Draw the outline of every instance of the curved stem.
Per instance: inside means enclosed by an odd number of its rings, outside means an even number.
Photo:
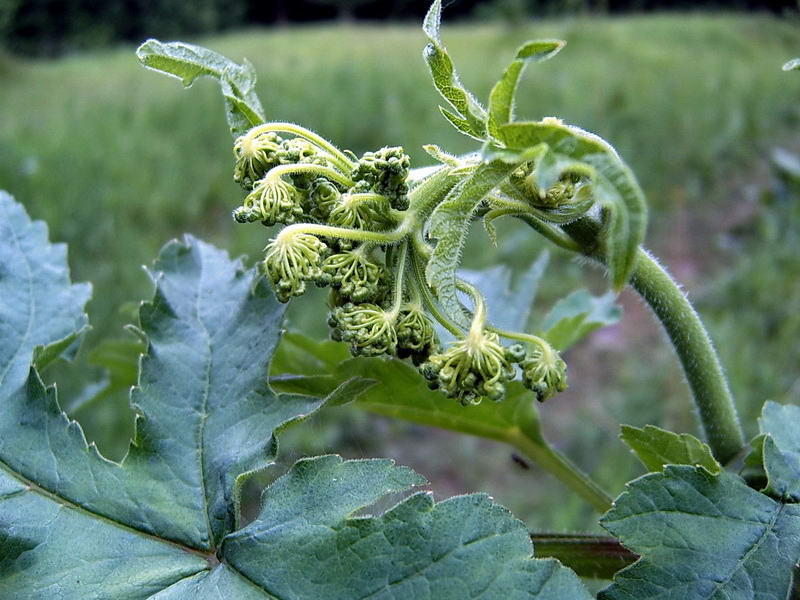
[[[353,186],[354,182],[340,172],[328,167],[309,163],[303,163],[299,164],[294,164],[280,165],[272,168],[265,178],[276,179],[284,175],[301,174],[305,173],[327,178],[348,188]]]
[[[717,355],[709,336],[698,315],[684,293],[663,267],[646,251],[640,249],[635,271],[629,283],[647,302],[664,327],[680,360],[692,391],[707,440],[717,459],[724,463],[734,458],[744,445],[744,438],[736,411],[734,401]]]
[[[381,244],[387,244],[396,243],[409,234],[406,226],[402,225],[393,231],[379,232],[331,226],[313,223],[297,223],[285,227],[278,233],[275,239],[287,238],[299,233],[305,233],[313,235],[364,242],[371,242]]]
[[[635,269],[629,283],[649,305],[665,329],[682,366],[693,396],[708,443],[717,459],[724,464],[733,459],[744,445],[744,437],[738,418],[734,401],[718,357],[708,334],[695,310],[679,286],[648,252],[640,248],[637,256]],[[600,224],[590,218],[584,218],[563,227],[566,232],[582,246],[582,253],[604,264],[604,258],[599,240]]]
[[[521,433],[508,441],[533,461],[556,477],[585,500],[600,513],[604,513],[611,508],[613,500],[600,486],[564,455],[545,442],[541,443],[535,442],[529,437]]]
[[[554,244],[566,250],[574,252],[581,252],[580,246],[559,228],[543,222],[529,214],[520,214],[515,216],[524,222]]]
[[[314,132],[296,124],[285,122],[270,122],[258,126],[250,130],[248,134],[256,135],[267,132],[277,132],[288,133],[306,139],[319,147],[329,154],[340,167],[349,172],[356,166],[344,153],[331,143]]]

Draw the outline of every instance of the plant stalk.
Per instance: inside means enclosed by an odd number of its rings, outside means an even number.
[[[697,313],[680,287],[647,251],[640,248],[630,284],[648,304],[663,326],[678,357],[693,395],[694,400],[707,441],[717,459],[724,464],[735,458],[744,445],[744,437],[736,411],[735,404],[717,354],[708,334]],[[583,253],[603,263],[604,257],[598,242],[599,238],[600,224],[587,217],[563,227],[583,248]]]
[[[534,548],[534,556],[538,558],[556,558],[565,566],[573,570],[582,577],[611,580],[616,572],[628,566],[637,560],[638,556],[628,550],[615,538],[595,535],[581,535],[540,533],[530,535]]]
[[[506,440],[543,469],[549,472],[586,501],[602,515],[611,508],[613,500],[603,489],[568,458],[552,447],[545,441],[538,443],[524,433]]]

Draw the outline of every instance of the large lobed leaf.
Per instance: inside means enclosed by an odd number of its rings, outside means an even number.
[[[224,97],[227,120],[234,138],[241,135],[254,126],[264,122],[264,112],[255,91],[256,75],[252,64],[246,60],[240,65],[215,52],[202,47],[180,42],[171,42],[165,43],[150,38],[137,49],[137,56],[141,63],[146,67],[180,79],[187,88],[200,76],[209,76],[218,80]]]
[[[17,327],[0,328],[5,377],[0,391],[0,598],[126,599],[153,598],[395,598],[530,598],[565,600],[589,598],[575,574],[551,560],[535,560],[525,526],[483,495],[463,496],[435,505],[427,494],[416,494],[378,518],[353,517],[353,513],[386,496],[425,482],[421,477],[386,460],[344,461],[335,456],[302,461],[265,491],[259,519],[238,531],[238,486],[248,473],[267,467],[275,456],[275,432],[319,407],[323,401],[310,396],[273,393],[264,379],[279,337],[282,308],[262,281],[210,245],[191,239],[166,245],[155,266],[156,299],[142,307],[140,321],[148,342],[133,400],[141,416],[134,446],[120,465],[106,460],[85,442],[80,427],[60,412],[53,388],[46,390],[34,368],[26,375],[17,364],[22,355],[31,364],[34,343],[46,347],[66,334],[59,326],[34,339]],[[12,244],[27,271],[3,270],[0,289],[14,281],[30,291],[21,304],[11,307],[12,295],[0,295],[0,315],[49,315],[57,305],[67,306],[79,290],[68,282],[63,251],[55,251],[18,205],[5,198],[3,208],[14,215],[14,234],[0,238],[0,256],[11,256]],[[83,326],[82,302],[73,303],[64,316]]]
[[[792,582],[792,570],[800,558],[800,505],[781,503],[752,489],[739,477],[724,471],[714,477],[704,467],[682,466],[667,466],[662,473],[652,473],[632,482],[601,521],[602,525],[632,551],[642,555],[641,559],[615,576],[614,583],[599,595],[602,600],[648,600],[652,599],[711,600],[755,600],[787,598]]]

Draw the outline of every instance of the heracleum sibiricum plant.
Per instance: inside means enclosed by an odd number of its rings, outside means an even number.
[[[146,345],[130,400],[139,417],[129,453],[119,464],[104,459],[60,410],[54,389],[45,387],[38,373],[59,356],[72,352],[86,326],[87,287],[70,283],[63,249],[48,242],[45,229],[5,193],[0,199],[0,598],[85,599],[487,599],[585,600],[592,597],[578,576],[613,580],[597,597],[607,600],[771,600],[800,598],[793,576],[800,558],[800,406],[765,403],[756,438],[747,446],[720,363],[696,312],[665,270],[642,248],[646,219],[644,195],[630,170],[607,141],[553,117],[529,122],[514,117],[516,87],[526,65],[553,57],[565,45],[556,39],[524,43],[491,92],[486,108],[462,85],[439,36],[441,3],[435,1],[425,20],[425,59],[447,106],[443,117],[477,143],[475,153],[458,157],[432,145],[426,148],[438,166],[413,169],[405,150],[391,143],[357,156],[298,124],[265,120],[250,63],[239,65],[203,47],[149,40],[137,52],[144,65],[180,78],[187,86],[203,74],[219,79],[233,138],[233,178],[243,189],[233,220],[275,226],[256,270],[191,237],[166,244],[151,272],[156,290],[153,301],[142,306],[135,334]],[[344,461],[338,455],[303,459],[264,490],[256,520],[243,522],[240,497],[243,483],[275,462],[279,432],[327,405],[345,405],[507,443],[554,475],[602,514],[600,524],[613,536],[529,534],[524,525],[484,494],[465,495],[436,503],[424,491],[413,494],[380,516],[353,516],[384,497],[425,483],[416,473],[385,460]],[[546,441],[536,407],[568,385],[562,351],[593,330],[619,319],[614,293],[629,284],[653,307],[684,369],[707,441],[651,426],[622,428],[622,439],[648,471],[615,499]],[[494,220],[514,216],[560,249],[588,257],[607,270],[613,291],[597,298],[582,289],[557,302],[535,335],[526,330],[533,296],[548,259],[545,252],[511,288],[507,269],[467,272],[459,264],[468,229],[479,220],[495,239]],[[314,285],[330,288],[324,310],[333,340],[317,341],[280,330],[285,304]]]

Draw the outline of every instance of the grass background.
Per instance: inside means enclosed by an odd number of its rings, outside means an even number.
[[[445,27],[444,39],[467,85],[484,98],[519,43],[531,37],[563,37],[569,44],[556,59],[530,68],[519,92],[518,115],[533,119],[551,114],[600,134],[614,144],[639,177],[652,207],[648,243],[678,277],[703,313],[717,342],[750,434],[759,405],[766,399],[798,401],[800,366],[796,344],[800,327],[800,254],[796,195],[771,194],[767,211],[761,197],[776,185],[767,160],[774,147],[796,148],[800,128],[800,76],[780,71],[784,61],[800,53],[800,30],[794,22],[759,16],[674,14],[636,17],[547,21],[514,27],[467,25]],[[257,258],[270,233],[259,226],[237,226],[228,216],[241,195],[232,181],[231,143],[215,83],[203,80],[190,89],[139,67],[130,47],[46,61],[0,58],[0,185],[24,203],[33,217],[49,222],[53,239],[68,242],[74,279],[93,281],[95,292],[89,309],[94,327],[75,366],[60,366],[51,376],[58,380],[66,401],[99,372],[86,368],[86,354],[102,340],[121,337],[137,303],[152,291],[140,265],[149,263],[166,240],[187,231],[237,253]],[[250,58],[259,73],[259,91],[269,118],[296,121],[359,153],[385,145],[404,145],[417,166],[429,163],[421,144],[435,143],[456,154],[474,149],[473,142],[451,129],[435,108],[439,103],[420,55],[425,39],[417,28],[401,26],[315,26],[252,31],[195,40],[235,59]],[[541,408],[549,436],[615,493],[639,470],[616,438],[619,423],[655,423],[681,431],[696,431],[685,386],[669,350],[641,304],[627,292],[620,297],[627,313],[620,325],[598,332],[568,354],[571,389]],[[536,529],[558,530],[590,527],[595,516],[536,466],[526,470],[512,462],[509,449],[492,443],[372,417],[346,408],[332,410],[286,435],[286,460],[305,452],[338,451],[348,456],[387,455],[413,466],[431,479],[438,494],[488,491]],[[500,261],[518,269],[530,263],[544,244],[519,224],[500,224],[501,243],[496,249],[476,230],[464,262],[475,269]],[[133,423],[124,393],[73,413],[106,453],[117,458],[123,452]],[[536,307],[539,315],[561,294],[585,284],[600,293],[605,285],[599,274],[556,252]],[[290,324],[323,335],[325,316],[318,299],[302,300],[290,312]]]

